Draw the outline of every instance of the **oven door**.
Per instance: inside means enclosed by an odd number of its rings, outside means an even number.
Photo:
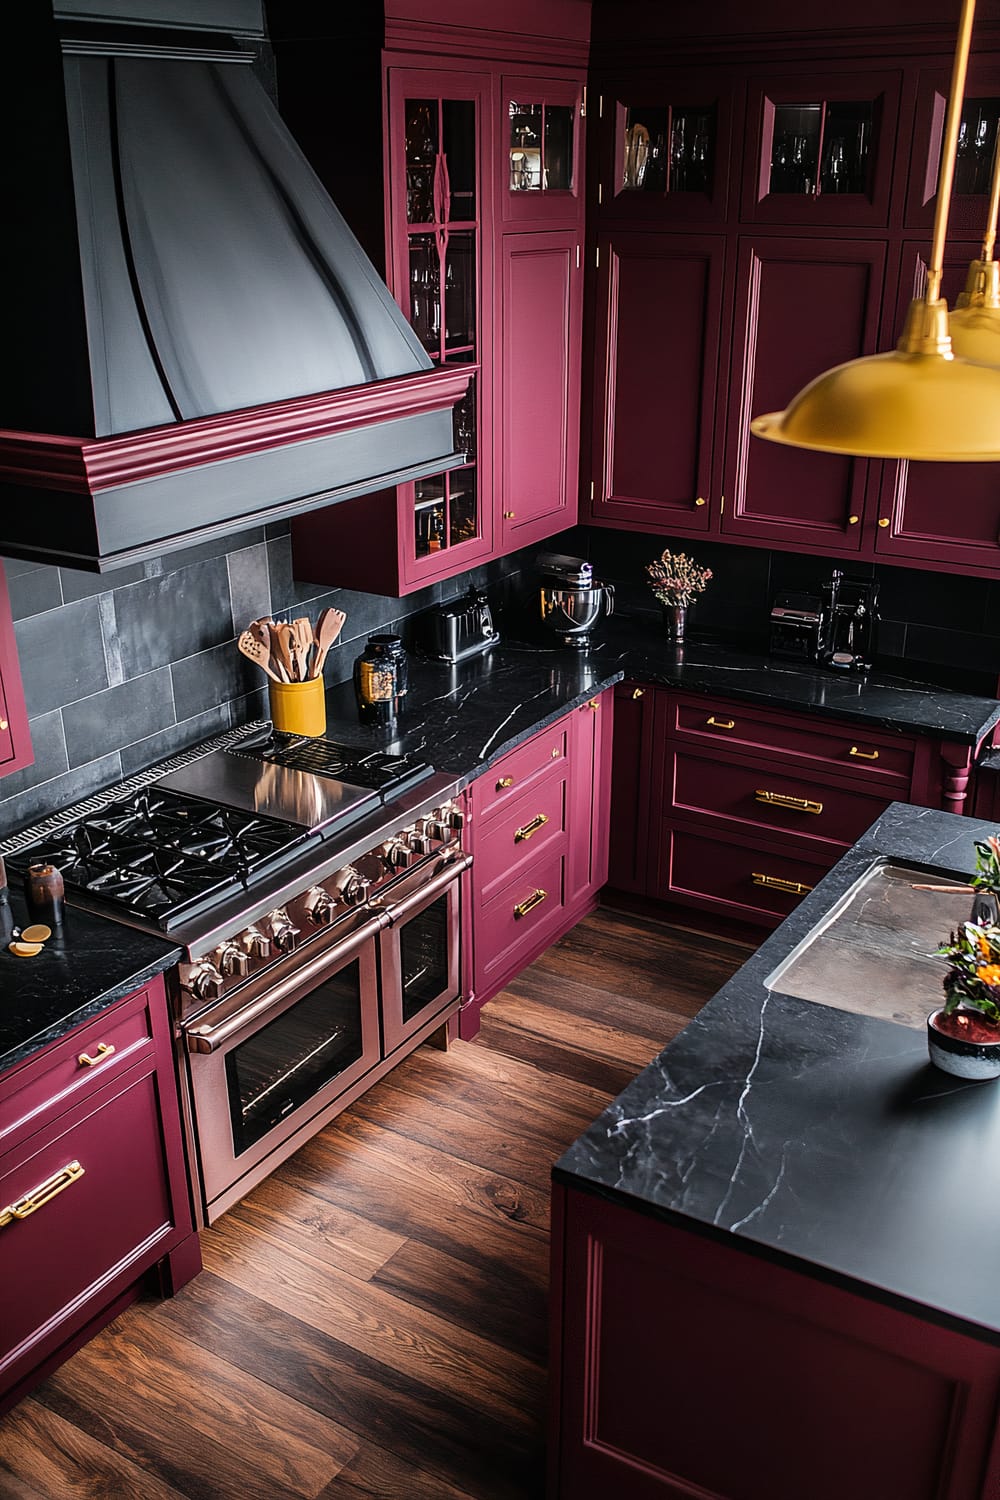
[[[382,1012],[384,1051],[387,1056],[435,1017],[456,1006],[461,998],[460,977],[460,876],[473,863],[471,854],[460,854],[429,879],[422,875],[416,888],[386,904],[388,924],[379,937],[382,986]]]
[[[279,975],[261,991],[251,991],[244,1006],[234,1009],[232,996],[183,1028],[205,1210],[209,1223],[289,1155],[325,1121],[317,1116],[335,1114],[334,1101],[380,1061],[376,936],[388,918],[380,912],[344,939],[333,939],[324,949]]]

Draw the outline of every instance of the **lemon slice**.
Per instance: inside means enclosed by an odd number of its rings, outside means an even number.
[[[33,957],[42,951],[43,944],[39,942],[14,941],[8,945],[10,952],[19,957]]]
[[[46,924],[34,924],[22,930],[20,937],[20,942],[32,944],[42,944],[52,936],[52,931]]]

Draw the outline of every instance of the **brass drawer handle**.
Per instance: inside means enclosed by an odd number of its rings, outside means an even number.
[[[115,1045],[102,1042],[95,1048],[97,1055],[92,1057],[86,1051],[78,1055],[78,1063],[87,1067],[91,1067],[114,1054],[116,1050]]]
[[[794,895],[804,895],[810,892],[813,888],[812,886],[796,881],[754,872],[751,877],[753,885]]]
[[[79,1161],[73,1161],[65,1166],[48,1179],[8,1206],[0,1210],[0,1228],[5,1227],[13,1222],[25,1219],[42,1207],[84,1175],[84,1170]]]
[[[731,730],[735,728],[735,720],[724,720],[718,719],[713,715],[706,720],[706,724],[709,726],[727,730]]]
[[[644,697],[645,690],[637,687],[632,690],[631,698],[635,701]]]
[[[552,748],[551,756],[552,760],[560,758],[561,752],[560,747]]]
[[[548,815],[540,813],[526,824],[516,830],[513,836],[515,842],[527,841],[549,821]]]
[[[757,801],[764,804],[776,806],[791,810],[818,815],[823,812],[823,803],[786,794],[757,789],[754,794]]]
[[[851,745],[848,756],[874,761],[879,759],[879,752],[877,749],[872,751],[864,751],[855,745]]]
[[[592,711],[597,711],[599,708],[599,700],[595,698],[588,701],[586,708]]]
[[[513,909],[513,915],[515,919],[523,918],[546,899],[548,894],[544,889],[536,888],[532,895],[523,902],[515,905]]]
[[[514,783],[514,777],[505,776],[500,778],[496,783],[496,789],[498,792],[502,790],[509,789]]]

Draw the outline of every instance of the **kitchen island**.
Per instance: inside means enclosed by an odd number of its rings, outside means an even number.
[[[909,1500],[920,1495],[965,1500],[997,1493],[1000,1471],[993,1443],[1000,1386],[1000,1194],[1000,1088],[952,1079],[929,1066],[924,1031],[865,1014],[865,996],[848,997],[849,1011],[780,993],[784,962],[876,863],[889,860],[949,875],[973,869],[973,842],[994,830],[990,824],[895,803],[689,1025],[564,1154],[554,1169],[553,1301],[556,1417],[552,1443],[552,1493],[571,1497],[724,1496],[728,1500]],[[935,981],[928,979],[927,1013],[939,1002]]]

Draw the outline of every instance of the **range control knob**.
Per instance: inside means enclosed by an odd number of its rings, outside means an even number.
[[[400,835],[394,838],[383,846],[382,857],[387,867],[391,870],[406,868],[412,862],[414,854],[404,836]]]
[[[466,814],[462,809],[453,804],[449,804],[443,809],[444,819],[449,827],[456,831],[462,830],[466,821]]]
[[[270,913],[268,919],[273,941],[278,950],[283,953],[291,952],[294,948],[299,931],[292,923],[285,908],[278,908]]]
[[[269,958],[271,954],[271,939],[256,926],[251,926],[242,933],[241,941],[248,955],[252,958],[260,960]]]
[[[311,921],[318,926],[329,925],[332,921],[335,908],[334,898],[322,887],[316,886],[307,891],[303,899],[304,907]]]
[[[224,990],[224,977],[210,960],[204,960],[192,969],[182,987],[187,989],[195,999],[201,1001],[218,999]]]
[[[370,882],[363,878],[354,866],[346,866],[336,874],[331,882],[335,899],[348,906],[356,906],[364,903],[367,896]]]
[[[249,973],[250,963],[250,955],[235,942],[231,941],[220,946],[216,951],[217,966],[222,975],[228,977],[244,977]]]
[[[453,834],[453,830],[447,820],[446,809],[434,809],[429,818],[425,820],[424,828],[427,835],[438,843],[447,843],[451,841]]]
[[[407,842],[414,855],[421,856],[431,852],[431,840],[429,835],[421,828],[407,834]]]

